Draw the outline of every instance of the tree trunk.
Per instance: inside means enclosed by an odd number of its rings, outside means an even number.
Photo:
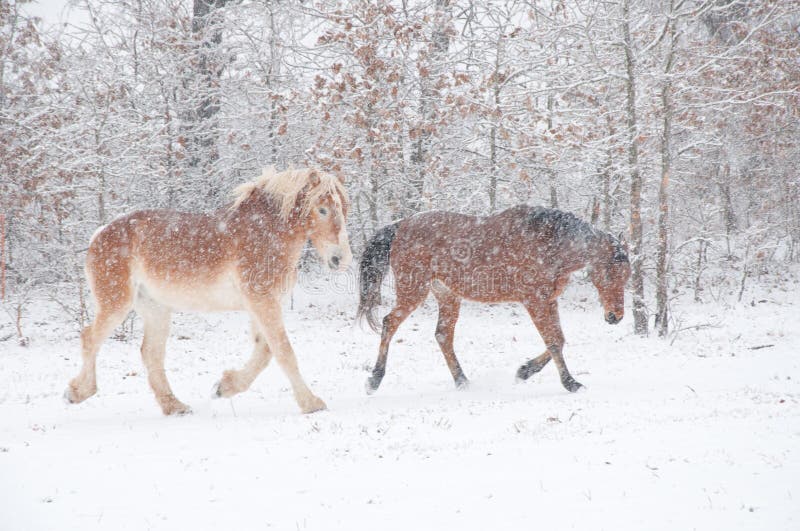
[[[500,120],[500,93],[499,66],[501,51],[501,43],[498,41],[498,46],[495,64],[493,94],[494,98],[493,121],[490,132],[489,161],[490,159],[489,178],[489,188],[488,192],[489,198],[489,212],[493,214],[496,210],[497,180],[497,136],[498,124],[496,120]]]
[[[787,179],[785,184],[786,188],[784,195],[786,203],[787,218],[786,222],[790,236],[789,241],[790,247],[787,259],[793,263],[800,253],[796,253],[797,248],[800,243],[800,207],[797,206],[800,202],[800,194],[797,193],[800,188],[800,182],[792,182]]]
[[[601,181],[602,205],[602,227],[604,231],[609,232],[611,229],[611,220],[612,202],[610,186],[612,161],[610,147],[607,152],[608,156],[606,163],[604,165],[601,176],[602,182]]]
[[[369,190],[368,203],[369,215],[373,230],[379,229],[379,214],[378,210],[380,201],[379,197],[380,191],[380,177],[377,166],[382,165],[380,148],[375,145],[375,140],[372,134],[369,133],[376,127],[376,120],[374,113],[373,105],[370,102],[365,109],[367,125],[367,134],[366,139],[367,149],[369,156],[369,163],[368,176]]]
[[[606,145],[605,150],[606,159],[604,165],[602,173],[602,198],[603,202],[602,219],[603,230],[609,233],[612,229],[612,225],[611,220],[612,214],[616,209],[616,199],[615,195],[616,185],[612,190],[612,178],[615,182],[619,181],[614,173],[614,149],[616,140],[612,140],[618,135],[611,116],[608,112],[606,118],[608,144]]]
[[[101,225],[105,224],[106,220],[105,197],[105,190],[106,186],[105,181],[105,173],[101,168],[99,179],[99,183],[97,195],[98,197],[98,216],[99,224]]]
[[[552,168],[548,168],[549,184],[550,206],[552,208],[558,208],[558,199],[557,190],[555,184],[555,173]],[[553,119],[554,99],[552,93],[547,96],[546,104],[547,108],[547,131],[553,131]]]
[[[374,163],[370,162],[369,178],[370,186],[370,196],[368,199],[369,215],[373,231],[379,229],[378,202],[379,204],[379,181],[377,172],[375,170]]]
[[[497,178],[496,171],[496,125],[492,125],[490,132],[489,159],[490,159],[488,196],[489,198],[489,212],[494,213],[496,209]]]
[[[202,91],[199,95],[193,123],[190,124],[192,149],[189,165],[197,170],[199,175],[206,183],[208,196],[213,200],[220,200],[222,189],[214,174],[214,166],[219,157],[217,146],[217,138],[218,130],[217,115],[220,109],[220,99],[218,93],[219,82],[223,68],[216,53],[222,42],[222,32],[219,22],[219,11],[229,0],[193,0],[193,9],[192,28],[197,46],[194,66],[196,75],[200,81],[198,89]]]
[[[701,281],[706,243],[705,239],[700,239],[699,242],[694,283],[694,302],[702,302],[700,297],[701,285]]]
[[[165,170],[167,192],[167,207],[172,209],[176,207],[178,192],[180,188],[179,178],[176,170],[175,157],[175,141],[172,120],[172,112],[170,104],[170,97],[169,90],[162,86],[161,90],[164,103],[164,112],[165,146],[164,164]]]
[[[643,231],[641,211],[642,187],[642,179],[638,162],[638,128],[636,112],[636,83],[633,45],[630,33],[630,23],[629,0],[624,0],[623,5],[622,30],[623,32],[626,74],[626,113],[628,149],[628,161],[631,178],[630,196],[631,204],[630,218],[632,275],[634,332],[639,335],[648,335],[648,318],[644,301],[643,254]]]
[[[410,173],[411,195],[409,203],[409,213],[417,212],[423,209],[424,186],[430,154],[430,147],[432,135],[431,129],[436,116],[436,107],[434,99],[438,91],[435,87],[440,61],[446,53],[449,47],[449,36],[447,32],[451,15],[450,0],[436,0],[434,21],[435,27],[432,33],[427,76],[420,73],[420,96],[419,113],[420,125],[417,138],[410,159],[414,167]]]
[[[280,68],[281,64],[278,39],[277,38],[278,32],[275,26],[275,18],[273,10],[273,5],[270,1],[267,8],[268,23],[270,31],[269,43],[270,47],[270,63],[264,79],[265,86],[270,94],[268,126],[268,131],[267,136],[269,144],[270,156],[270,164],[277,166],[279,149],[278,142],[278,133],[280,125],[280,120],[278,103],[272,93],[275,88],[275,78],[280,75]]]
[[[723,175],[719,178],[718,171],[718,185],[722,199],[724,220],[726,235],[727,254],[729,259],[732,255],[730,240],[732,234],[736,231],[737,223],[732,203],[730,187],[730,164],[725,164]]]
[[[548,172],[550,179],[550,207],[555,209],[559,208],[557,190],[555,186],[555,174],[552,170]]]
[[[667,260],[669,244],[669,185],[671,166],[671,136],[672,114],[671,91],[671,74],[674,61],[675,31],[674,18],[670,17],[668,23],[669,48],[667,54],[665,69],[665,78],[661,94],[661,99],[663,118],[663,129],[661,141],[661,177],[658,195],[659,208],[658,227],[658,244],[656,270],[656,289],[657,308],[655,325],[659,337],[665,337],[668,332],[668,275]],[[672,5],[670,5],[670,16],[672,15]]]
[[[105,165],[104,161],[106,160],[102,144],[102,132],[107,116],[106,114],[94,131],[94,154],[98,161],[100,161],[98,173],[98,188],[97,192],[98,210],[98,220],[100,225],[106,224],[106,203],[105,199],[106,193],[106,184]]]
[[[671,127],[669,115],[664,116],[664,131],[662,139],[662,160],[661,179],[658,196],[659,207],[658,228],[658,245],[656,267],[656,290],[657,310],[655,324],[659,337],[666,337],[668,330],[668,284],[667,271],[669,206],[670,153],[669,155],[670,132],[668,128]],[[662,94],[662,103],[667,104],[668,97],[666,93],[669,89],[665,88]],[[671,112],[671,110],[664,108],[665,113]]]

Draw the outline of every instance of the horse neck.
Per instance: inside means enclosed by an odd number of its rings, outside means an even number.
[[[609,244],[608,236],[604,233],[598,232],[587,239],[585,258],[585,265],[589,265],[595,267],[599,267],[607,263],[609,259]]]
[[[299,255],[307,239],[303,221],[292,214],[287,221],[280,215],[278,207],[275,201],[262,195],[258,195],[245,200],[232,211],[228,210],[225,215],[227,223],[233,225],[232,229],[239,234],[257,234],[261,231],[267,230],[272,234],[279,235],[282,243],[289,248],[287,256]]]
[[[572,270],[577,270],[587,266],[595,266],[604,262],[607,255],[605,248],[603,235],[599,233],[584,236],[571,240],[565,251],[566,263],[572,265]]]

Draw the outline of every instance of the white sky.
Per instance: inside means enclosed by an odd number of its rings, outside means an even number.
[[[61,23],[77,24],[81,24],[89,20],[85,11],[79,8],[70,6],[69,0],[36,0],[29,3],[21,4],[22,10],[32,16],[41,17],[44,27],[50,26]]]

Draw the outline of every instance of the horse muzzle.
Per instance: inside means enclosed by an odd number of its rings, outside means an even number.
[[[327,263],[328,268],[333,271],[343,271],[349,266],[353,256],[349,253],[349,249],[337,249],[328,256]]]

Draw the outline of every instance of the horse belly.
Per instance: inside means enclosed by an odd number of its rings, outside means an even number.
[[[464,284],[454,287],[450,287],[450,290],[460,297],[465,299],[483,303],[517,302],[521,299],[519,293],[503,287],[481,284],[472,284],[462,285]]]
[[[462,267],[436,271],[433,276],[451,291],[462,298],[484,303],[511,302],[521,300],[519,272],[503,267],[489,267],[485,265],[481,267]]]
[[[190,283],[185,283],[148,280],[140,284],[147,296],[160,304],[178,311],[187,311],[208,312],[242,310],[244,307],[240,291],[231,276],[225,275],[206,283],[194,281]]]

